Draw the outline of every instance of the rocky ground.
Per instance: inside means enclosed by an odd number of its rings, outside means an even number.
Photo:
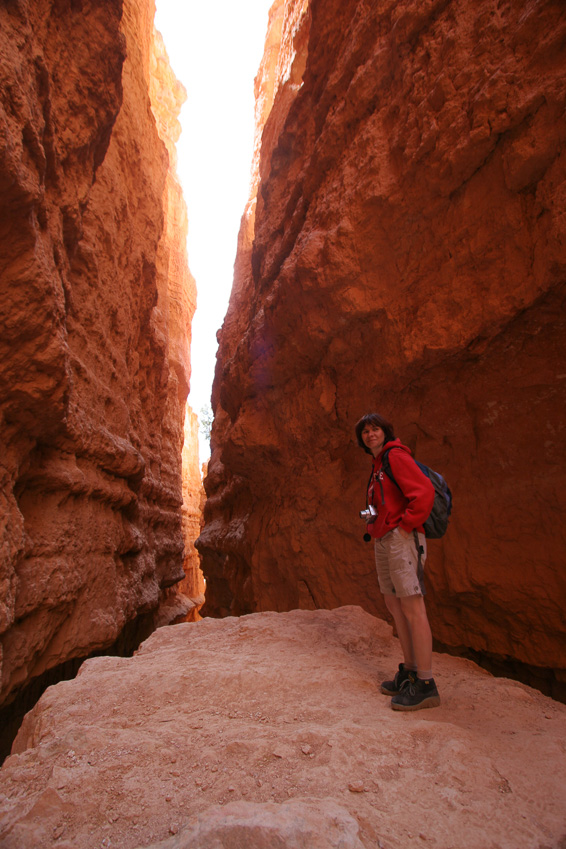
[[[413,846],[446,849],[560,849],[566,846],[566,707],[517,682],[494,678],[470,662],[445,655],[435,655],[436,676],[443,702],[439,708],[411,713],[392,712],[389,698],[380,694],[378,681],[394,673],[400,649],[388,625],[353,606],[340,609],[257,614],[158,629],[132,659],[101,658],[85,662],[77,679],[50,688],[24,722],[11,754],[0,772],[0,845],[6,849],[95,849],[158,846],[162,849],[263,849],[279,847],[326,849],[399,849]]]

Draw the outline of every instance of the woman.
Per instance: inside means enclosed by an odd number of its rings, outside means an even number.
[[[430,513],[434,499],[434,486],[414,462],[409,449],[396,439],[392,424],[376,413],[364,415],[357,423],[355,429],[358,445],[373,456],[372,472],[368,486],[368,503],[378,512],[368,525],[368,533],[374,541],[376,566],[380,588],[387,607],[394,619],[404,658],[394,678],[382,683],[381,692],[392,696],[391,707],[397,710],[414,710],[439,706],[440,699],[432,674],[432,636],[424,601],[423,566],[426,559],[426,544],[423,525]],[[394,479],[390,478],[383,467],[384,452]]]

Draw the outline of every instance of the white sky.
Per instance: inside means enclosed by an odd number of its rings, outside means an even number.
[[[192,327],[192,375],[189,402],[197,414],[210,399],[217,347],[216,332],[222,325],[230,293],[240,220],[248,195],[254,131],[254,101],[253,82],[262,57],[271,0],[156,0],[155,26],[162,34],[174,73],[187,89],[188,98],[180,117],[183,130],[177,146],[179,175],[187,205],[189,222],[188,251],[189,266],[197,284],[197,309]],[[201,444],[201,461],[207,459],[208,449]]]

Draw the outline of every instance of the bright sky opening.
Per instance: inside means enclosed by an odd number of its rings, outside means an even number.
[[[188,210],[188,259],[197,287],[197,310],[193,320],[191,356],[192,371],[189,403],[197,414],[210,400],[217,345],[216,334],[224,319],[230,294],[240,221],[248,197],[254,133],[254,81],[262,56],[271,0],[219,0],[209,3],[198,0],[156,0],[155,26],[162,34],[173,71],[187,89],[188,99],[181,112],[182,134],[177,144],[179,176]],[[209,456],[208,444],[200,443],[201,462]]]

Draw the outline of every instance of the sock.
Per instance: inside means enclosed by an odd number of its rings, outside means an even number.
[[[417,675],[418,679],[425,681],[429,681],[434,679],[433,678],[432,670],[428,670],[422,671],[418,670]]]

